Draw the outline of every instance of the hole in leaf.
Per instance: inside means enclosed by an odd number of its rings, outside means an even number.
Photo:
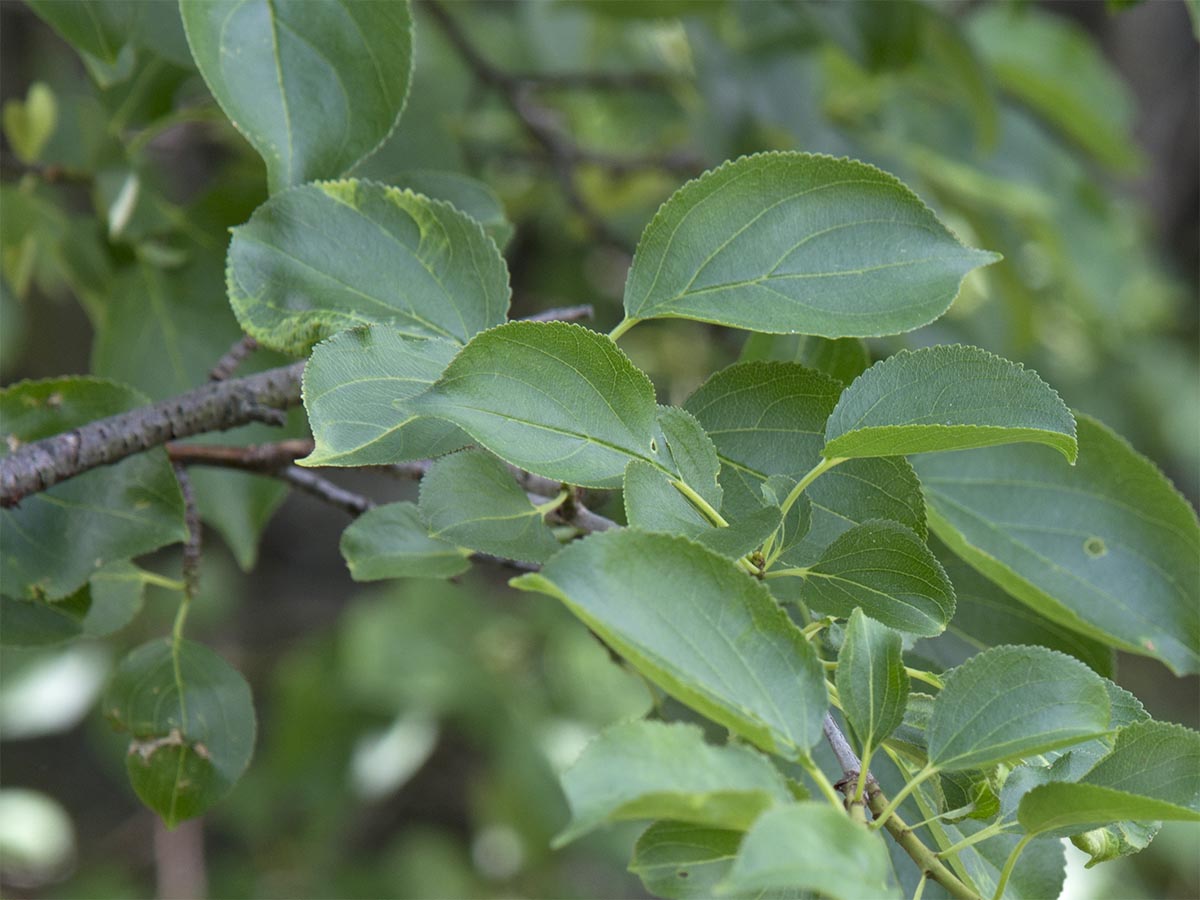
[[[689,872],[685,870],[681,870],[676,873],[679,878],[685,879],[689,877]]]
[[[1092,558],[1098,558],[1107,554],[1107,548],[1105,542],[1099,537],[1093,536],[1088,538],[1084,541],[1083,548],[1086,554]]]
[[[658,453],[658,447],[656,439],[652,438],[650,442],[650,449],[652,453]]]

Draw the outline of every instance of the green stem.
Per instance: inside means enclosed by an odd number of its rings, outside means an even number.
[[[570,491],[564,488],[556,497],[544,503],[534,506],[534,509],[539,515],[544,516],[548,513],[560,507],[570,495]]]
[[[822,618],[802,628],[801,631],[806,640],[810,640],[831,624],[830,620],[826,618]],[[836,663],[826,665],[829,667],[836,668]]]
[[[910,678],[926,683],[940,690],[945,684],[940,677],[934,673],[923,670],[911,668],[906,666],[905,671]]]
[[[1020,855],[1029,842],[1034,838],[1034,834],[1025,834],[1014,847],[1003,867],[997,887],[992,900],[1001,900],[1008,881]]]
[[[926,882],[928,878],[928,873],[922,872],[921,877],[915,890],[912,900],[921,900]]]
[[[885,825],[888,819],[908,795],[927,779],[936,773],[936,769],[931,766],[927,765],[917,772],[889,802],[887,806],[879,813],[872,827],[877,829]]]
[[[610,339],[615,342],[641,320],[625,316],[609,334]]]
[[[809,756],[805,755],[799,759],[799,763],[806,772],[810,776],[821,792],[837,810],[845,810],[842,797],[833,786],[824,773]]]
[[[823,459],[806,474],[802,478],[790,492],[781,506],[781,515],[785,518],[792,507],[803,493],[818,477],[846,460],[846,458]]]
[[[896,842],[921,869],[923,876],[928,876],[940,884],[956,900],[981,900],[980,895],[971,889],[950,870],[899,816],[887,811],[895,804],[886,802],[884,795],[876,788],[870,794],[869,805],[876,818],[876,823],[883,822],[886,829]]]
[[[942,850],[938,851],[936,855],[940,858],[944,858],[954,854],[974,844],[1001,834],[1010,827],[1011,823],[996,822]]]
[[[810,572],[810,567],[798,567],[769,571],[764,574],[764,578],[795,577],[807,577]]]
[[[160,587],[169,590],[181,592],[185,590],[185,584],[182,580],[174,579],[152,572],[143,572],[138,576],[144,585],[150,585]]]
[[[714,527],[728,527],[730,523],[701,496],[682,480],[673,477],[670,482],[675,489],[681,493]]]

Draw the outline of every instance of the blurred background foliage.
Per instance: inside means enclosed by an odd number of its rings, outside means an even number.
[[[1100,417],[1158,462],[1194,504],[1200,491],[1200,363],[1198,359],[1198,59],[1194,20],[1183,2],[1019,3],[527,0],[417,6],[416,73],[407,108],[393,136],[354,173],[446,198],[478,218],[507,250],[517,316],[564,304],[595,303],[599,328],[617,321],[629,249],[657,207],[684,179],[740,153],[791,148],[857,157],[906,180],[970,244],[1003,252],[1005,262],[972,275],[949,316],[917,332],[871,345],[874,356],[948,340],[974,343],[1034,367],[1075,407]],[[251,474],[196,472],[209,537],[194,633],[245,672],[259,705],[260,739],[249,775],[205,820],[166,837],[128,790],[121,763],[124,746],[93,707],[117,652],[168,630],[174,599],[150,585],[141,616],[112,642],[5,651],[0,659],[3,768],[0,795],[0,879],[7,897],[136,897],[206,888],[213,897],[638,897],[643,889],[623,868],[637,828],[615,828],[553,854],[547,846],[567,815],[554,775],[602,725],[647,711],[652,696],[558,605],[504,590],[505,572],[476,572],[453,585],[412,581],[366,592],[350,582],[337,551],[341,515]],[[240,333],[223,295],[226,234],[266,198],[263,164],[217,109],[191,62],[173,2],[99,2],[98,44],[81,57],[61,39],[61,8],[0,3],[4,144],[0,212],[0,378],[15,379],[88,372],[124,381],[159,399],[195,386]],[[627,350],[654,378],[664,402],[680,402],[703,378],[745,352],[794,359],[805,350],[795,338],[759,339],[686,321],[653,321],[629,336]],[[1200,897],[1200,831],[1169,824],[1147,852],[1084,873],[1073,854],[1069,897]],[[1118,676],[1159,717],[1197,726],[1200,688],[1146,660],[1121,657]],[[279,434],[258,426],[207,439],[251,444]],[[412,485],[370,483],[377,500],[412,497]],[[179,557],[166,552],[144,563],[174,577]],[[281,362],[258,352],[247,370]]]

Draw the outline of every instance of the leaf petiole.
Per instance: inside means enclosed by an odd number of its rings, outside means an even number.
[[[876,818],[871,827],[876,830],[884,826],[888,819],[908,795],[914,791],[918,786],[937,772],[935,767],[927,765],[911,778],[897,794],[893,796],[886,806]]]
[[[641,320],[639,319],[626,316],[610,332],[608,336],[611,340],[615,342]]]

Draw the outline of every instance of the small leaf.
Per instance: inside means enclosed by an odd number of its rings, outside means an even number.
[[[703,826],[746,830],[763,811],[777,803],[789,804],[793,799],[781,775],[766,758],[749,748],[735,744],[719,747],[707,744],[700,729],[690,725],[637,721],[611,726],[585,748],[581,756],[562,776],[563,788],[571,809],[572,823],[555,839],[554,846],[562,846],[605,822],[632,819],[666,818]]]
[[[657,416],[658,424],[666,440],[674,473],[716,510],[722,505],[722,489],[718,482],[720,463],[713,443],[698,421],[691,413],[676,407],[660,407]]]
[[[306,354],[315,342],[350,327],[380,322],[412,337],[437,337],[464,344],[473,334],[505,320],[510,296],[508,270],[496,246],[477,223],[448,204],[376,183],[347,180],[304,185],[279,194],[258,208],[247,223],[234,229],[228,255],[228,296],[242,327],[262,344],[298,355]]]
[[[801,594],[807,604],[815,611],[847,618],[855,607],[861,607],[865,613],[884,625],[914,634],[931,637],[941,633],[953,615],[955,602],[953,587],[927,546],[909,529],[897,523],[879,520],[858,525],[837,538],[809,570]]]
[[[5,102],[3,109],[3,128],[13,152],[22,162],[32,163],[39,159],[40,154],[57,127],[57,101],[51,88],[43,82],[35,82],[29,88],[25,100],[13,99]]]
[[[4,623],[0,633],[0,646],[42,646],[60,643],[79,637],[103,637],[118,631],[134,619],[142,606],[147,573],[130,562],[122,560],[103,566],[92,575],[87,584],[66,597],[56,601],[22,600],[0,595],[0,620]]]
[[[803,153],[764,153],[732,161],[686,184],[660,208],[639,242],[626,284],[624,306],[629,320],[665,317],[689,318],[762,332],[815,334],[826,337],[875,336],[905,332],[935,320],[948,309],[967,273],[1000,257],[963,246],[910,190],[894,177],[861,162]]]
[[[933,451],[955,450],[1026,441],[1043,443],[1058,449],[1072,463],[1077,453],[1074,419],[1060,397],[1033,372],[978,348],[958,344],[901,352],[867,369],[842,395],[826,426],[823,454],[827,459],[903,455]]]
[[[421,481],[419,511],[428,524],[430,538],[504,558],[541,563],[561,547],[543,520],[544,513],[536,509],[504,463],[485,451],[467,450],[439,459]]]
[[[820,737],[822,718],[827,706],[822,669],[814,650],[761,583],[742,572],[729,560],[684,538],[625,529],[596,534],[567,546],[538,572],[524,575],[509,582],[518,589],[538,591],[559,599],[629,663],[670,695],[765,750],[793,759],[804,757]]]
[[[405,577],[449,578],[462,573],[470,567],[469,552],[451,543],[431,536],[415,505],[406,501],[377,507],[357,518],[343,533],[339,547],[355,581],[369,581]]]
[[[494,454],[523,469],[562,482],[597,488],[619,487],[625,469],[631,459],[641,459],[669,472],[667,448],[656,445],[656,408],[653,385],[608,338],[577,325],[559,322],[511,322],[478,335],[463,349],[429,391],[413,401],[415,411],[444,418],[459,426]]]
[[[355,4],[277,4],[264,0],[208,0],[180,4],[190,50],[204,79],[223,110],[265,160],[272,193],[312,180],[340,176],[377,148],[392,131],[404,107],[412,71],[412,18],[408,2]]]
[[[855,609],[849,619],[843,644],[839,653],[835,681],[845,717],[866,756],[881,744],[902,722],[909,692],[909,682],[902,656],[902,643],[900,635],[863,614],[862,609]]]
[[[225,795],[246,770],[253,751],[256,727],[255,714],[249,686],[237,671],[205,646],[184,640],[175,659],[170,641],[158,640],[141,646],[122,659],[103,703],[112,725],[132,736],[125,764],[136,794],[172,828],[184,820],[201,814]]]
[[[406,401],[427,389],[441,375],[459,347],[448,339],[408,337],[383,324],[341,332],[315,346],[303,374],[303,397],[315,444],[313,452],[299,463],[308,466],[348,466],[381,465],[438,456],[466,445],[470,439],[459,429],[443,420],[415,415]]]
[[[728,877],[717,889],[718,896],[736,892],[800,889],[812,891],[835,900],[875,900],[900,896],[888,880],[891,864],[884,838],[854,822],[841,811],[823,803],[806,802],[769,810],[758,819],[743,841]]]
[[[1149,460],[1096,420],[1079,415],[1079,463],[1072,468],[1042,448],[1025,446],[923,457],[916,461],[935,532],[955,553],[1040,615],[1118,648],[1159,659],[1179,675],[1200,670],[1200,598],[1197,594],[1196,561],[1200,556],[1200,532],[1195,511]]]
[[[1078,660],[1040,647],[1003,646],[984,651],[949,673],[935,702],[927,733],[930,765],[945,771],[970,769],[1044,752],[1098,736],[1110,730],[1111,704],[1103,680]]]
[[[717,884],[726,878],[744,834],[740,831],[716,829],[679,822],[661,821],[653,824],[639,837],[628,869],[640,877],[647,890],[655,896],[680,900],[712,900]]]

